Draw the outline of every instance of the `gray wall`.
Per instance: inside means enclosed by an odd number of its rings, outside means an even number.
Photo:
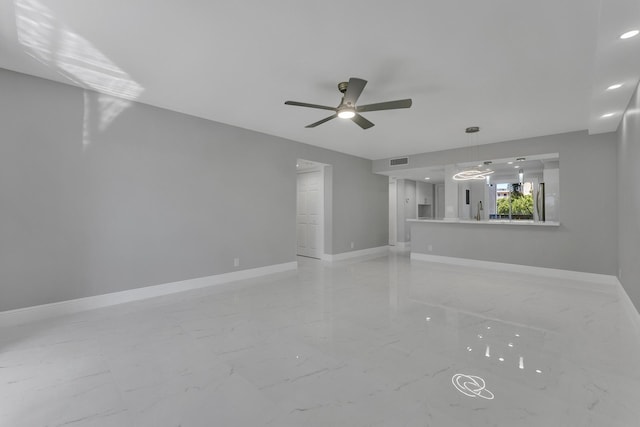
[[[350,251],[350,241],[356,242],[353,250],[388,245],[388,178],[371,174],[371,161],[132,102],[110,121],[106,107],[118,105],[119,101],[81,89],[0,69],[0,240],[0,311],[234,271],[233,257],[239,257],[243,269],[295,261],[295,237],[296,158],[302,158],[332,165],[328,182],[332,183],[329,204],[333,209],[325,252],[334,254]]]
[[[412,227],[412,251],[437,255],[467,258],[612,275],[617,274],[617,179],[616,175],[617,159],[616,134],[612,133],[588,136],[586,132],[569,133],[479,146],[479,160],[523,156],[548,153],[559,153],[560,167],[560,228],[500,226],[486,226],[455,224],[434,224]],[[409,167],[442,165],[468,161],[468,153],[462,149],[409,156]],[[389,170],[388,159],[374,160],[374,171]],[[430,242],[433,246],[433,251],[429,252],[426,246]]]
[[[625,290],[635,305],[636,309],[640,310],[640,96],[637,88],[624,115],[618,134],[618,228],[619,278]]]

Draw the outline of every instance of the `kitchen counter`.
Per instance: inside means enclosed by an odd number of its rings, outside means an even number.
[[[416,223],[430,223],[453,224],[491,225],[525,226],[560,227],[560,222],[552,221],[541,222],[529,220],[504,220],[500,219],[492,220],[472,220],[464,219],[466,220],[457,219],[453,220],[433,219],[407,219],[407,222]]]

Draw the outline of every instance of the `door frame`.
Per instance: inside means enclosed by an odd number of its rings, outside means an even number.
[[[397,246],[397,228],[398,230],[397,221],[397,180],[391,176],[389,179],[389,238],[388,244],[391,246]]]
[[[320,229],[318,245],[319,259],[327,259],[327,248],[326,239],[327,233],[331,231],[330,222],[331,211],[330,204],[326,203],[328,193],[331,194],[327,190],[327,185],[330,185],[330,180],[326,179],[331,176],[331,165],[309,160],[298,158],[296,161],[296,210],[295,214],[296,222],[296,233],[295,254],[299,257],[298,250],[297,221],[298,209],[298,188],[297,190],[298,177],[300,174],[312,172],[320,172],[320,187],[319,203],[320,221],[319,219]],[[314,165],[310,167],[299,167],[300,164],[306,166],[310,163]]]

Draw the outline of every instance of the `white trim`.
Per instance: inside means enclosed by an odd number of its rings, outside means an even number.
[[[389,246],[381,246],[379,247],[369,248],[365,249],[347,252],[342,253],[338,254],[325,254],[322,256],[322,260],[332,262],[345,260],[362,256],[384,254],[389,252]]]
[[[297,261],[237,271],[204,277],[174,282],[88,297],[35,306],[0,312],[0,327],[9,326],[36,321],[58,316],[135,301],[186,291],[198,289],[235,281],[249,279],[271,274],[298,269]]]
[[[410,241],[406,242],[403,242],[397,241],[395,245],[398,248],[402,249],[406,249],[411,247],[411,243]]]
[[[304,254],[298,253],[299,248],[297,245],[297,235],[296,238],[296,254],[303,256],[314,257],[319,254],[321,258],[325,248],[325,232],[326,224],[325,217],[326,219],[325,210],[325,167],[330,165],[303,159],[297,159],[297,161],[301,161],[310,162],[315,164],[318,166],[305,170],[298,170],[296,176],[296,212],[297,214],[298,205],[297,201],[299,189],[299,179],[301,175],[308,173],[319,173],[319,207],[319,218],[318,222],[320,226],[317,252],[313,254]]]
[[[450,264],[463,266],[493,269],[512,272],[538,275],[573,280],[578,280],[586,282],[611,285],[615,285],[618,281],[616,276],[582,272],[550,268],[538,267],[516,264],[512,264],[461,258],[431,255],[419,253],[411,252],[411,260],[434,262]]]
[[[619,301],[622,306],[626,316],[633,325],[637,335],[640,335],[640,312],[636,308],[619,280],[616,278],[617,285],[618,289]]]
[[[395,178],[389,176],[389,237],[388,242],[390,246],[395,246],[397,242],[397,230],[398,226],[397,221],[397,182]]]

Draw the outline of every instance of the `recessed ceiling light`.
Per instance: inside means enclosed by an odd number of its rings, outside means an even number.
[[[621,35],[620,34],[620,39],[628,39],[637,36],[640,32],[639,30],[632,30],[627,32],[626,32]]]
[[[618,89],[623,86],[621,85],[623,84],[614,84],[610,86],[606,89],[609,90],[613,90]]]
[[[515,169],[519,169],[519,166],[514,166]]]
[[[604,114],[600,117],[602,118],[606,118],[614,116],[614,113],[607,113],[605,114]]]
[[[513,161],[511,161],[507,163],[510,165],[513,164]]]
[[[430,177],[426,177],[423,179],[427,180],[430,180]]]

